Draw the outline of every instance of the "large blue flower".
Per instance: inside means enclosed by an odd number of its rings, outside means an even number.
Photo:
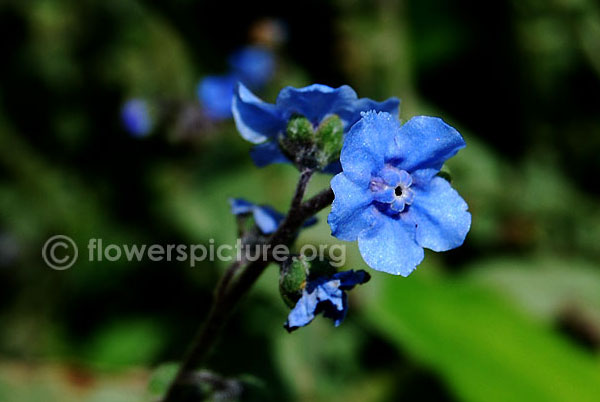
[[[344,319],[346,315],[348,307],[346,291],[351,289],[358,284],[366,283],[370,278],[369,274],[363,270],[355,271],[351,270],[336,273],[329,277],[320,277],[314,280],[308,282],[302,293],[303,294],[289,314],[285,327],[290,332],[311,322],[318,313],[323,312],[324,316],[332,319],[336,327],[340,325]]]
[[[231,208],[231,213],[237,216],[252,215],[257,226],[263,234],[271,234],[275,232],[285,217],[282,213],[267,205],[257,205],[240,198],[231,198],[229,201]],[[304,228],[313,225],[318,221],[314,216],[304,223]]]
[[[466,203],[447,181],[437,175],[444,162],[466,145],[458,132],[438,118],[421,116],[412,118],[402,126],[396,117],[386,113],[369,112],[348,132],[341,154],[342,173],[335,176],[330,183],[336,196],[328,219],[333,235],[341,240],[352,241],[357,240],[362,257],[369,266],[377,270],[404,276],[409,275],[424,258],[423,246],[438,252],[461,246],[470,228],[471,216]]]
[[[236,88],[233,99],[232,110],[237,128],[243,138],[257,145],[253,148],[251,155],[256,165],[260,167],[273,163],[291,162],[278,147],[278,140],[280,135],[284,135],[290,117],[299,115],[305,117],[316,127],[327,117],[331,115],[337,115],[341,118],[345,133],[359,120],[362,112],[370,110],[383,111],[398,115],[399,102],[398,98],[391,98],[383,102],[377,102],[367,98],[358,98],[356,93],[350,86],[342,86],[338,88],[333,88],[323,85],[315,84],[302,88],[287,87],[281,90],[275,104],[266,103],[254,95],[247,87],[240,83]]]

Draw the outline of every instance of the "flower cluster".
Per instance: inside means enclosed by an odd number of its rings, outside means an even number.
[[[466,145],[461,135],[439,118],[421,116],[415,117],[402,124],[398,117],[399,100],[394,97],[382,102],[360,97],[348,86],[334,88],[317,84],[302,88],[285,87],[272,105],[258,98],[242,83],[237,83],[231,107],[237,129],[243,138],[254,144],[251,155],[256,165],[260,167],[275,163],[292,163],[301,171],[321,171],[335,174],[331,182],[334,199],[328,221],[332,235],[343,241],[357,241],[359,250],[366,264],[376,270],[396,275],[408,276],[424,258],[424,247],[438,252],[449,250],[462,244],[470,228],[471,218],[467,205],[440,172],[444,163]],[[304,263],[301,256],[280,270],[280,291],[285,302],[292,308],[285,326],[290,331],[308,324],[321,312],[339,326],[347,312],[347,291],[369,279],[366,271],[319,272]],[[233,214],[252,214],[256,225],[263,234],[274,233],[285,217],[268,206],[256,206],[242,200],[232,200]]]
[[[274,163],[291,163],[302,164],[307,153],[322,151],[330,164],[322,167],[325,171],[338,172],[340,166],[336,162],[344,135],[361,117],[361,112],[372,110],[381,111],[397,114],[399,103],[398,98],[391,98],[383,102],[377,102],[367,98],[359,98],[354,90],[348,86],[333,88],[324,85],[316,84],[301,88],[286,87],[279,93],[275,104],[266,103],[254,95],[247,87],[240,83],[236,88],[232,105],[232,110],[237,129],[242,137],[255,145],[251,153],[252,158],[257,166],[261,167]],[[303,145],[307,145],[308,151],[297,145],[298,141]],[[340,146],[336,149],[338,142]]]

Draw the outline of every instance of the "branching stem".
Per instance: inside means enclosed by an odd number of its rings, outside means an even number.
[[[204,363],[221,330],[239,302],[246,294],[272,260],[272,255],[263,255],[255,261],[251,262],[236,261],[226,271],[220,281],[215,292],[213,303],[208,315],[185,356],[177,374],[165,395],[162,402],[176,402],[180,391],[190,373]],[[330,187],[306,201],[302,202],[309,182],[313,174],[313,170],[306,170],[301,173],[288,213],[275,233],[265,241],[265,247],[260,248],[270,253],[276,245],[289,245],[293,240],[305,221],[332,203],[334,196]],[[236,271],[240,271],[236,278]]]

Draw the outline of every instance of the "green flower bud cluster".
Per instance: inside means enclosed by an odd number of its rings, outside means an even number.
[[[343,142],[343,123],[339,116],[334,114],[327,117],[315,128],[311,122],[304,116],[293,116],[288,123],[285,135],[282,135],[279,140],[283,150],[294,162],[300,169],[306,168],[317,169],[322,169],[339,158]]]

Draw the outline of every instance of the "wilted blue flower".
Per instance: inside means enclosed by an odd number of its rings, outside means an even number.
[[[275,69],[275,60],[272,52],[263,47],[255,46],[248,46],[235,52],[230,56],[229,61],[232,69],[232,73],[238,77],[239,81],[252,88],[259,89],[265,85],[271,78]]]
[[[438,118],[421,116],[412,118],[402,126],[397,118],[387,113],[368,112],[348,133],[341,154],[342,173],[335,176],[330,183],[336,196],[328,220],[334,236],[345,241],[358,241],[360,252],[366,263],[374,269],[404,276],[409,275],[424,258],[423,246],[438,252],[461,246],[470,228],[471,216],[466,203],[445,179],[437,176],[444,162],[466,145],[458,132]]]
[[[121,117],[123,125],[128,132],[137,137],[142,137],[148,135],[152,129],[153,123],[150,114],[147,102],[141,99],[129,99],[123,106],[121,110]]]
[[[231,208],[231,213],[235,215],[245,215],[252,214],[256,225],[263,234],[271,234],[275,232],[283,220],[285,216],[273,208],[267,205],[256,205],[240,198],[231,198],[229,201]],[[309,219],[305,222],[304,227],[314,225],[317,221],[315,217]]]
[[[302,88],[285,87],[279,94],[275,104],[266,103],[257,97],[243,84],[238,84],[235,90],[232,107],[233,114],[237,128],[243,138],[257,145],[253,148],[251,155],[256,165],[260,167],[273,163],[290,162],[280,149],[278,145],[278,137],[285,134],[288,122],[292,116],[305,116],[316,128],[326,117],[336,114],[342,121],[345,133],[361,117],[360,112],[372,110],[389,112],[394,114],[398,113],[399,99],[391,98],[383,102],[377,102],[367,98],[358,98],[356,93],[350,86],[342,86],[338,88],[333,88],[323,85],[315,84]]]
[[[322,312],[324,316],[333,320],[336,327],[340,325],[346,315],[348,307],[346,291],[352,289],[355,285],[365,283],[370,279],[370,275],[363,270],[355,271],[351,270],[336,273],[329,277],[320,277],[314,280],[309,281],[303,291],[301,297],[289,314],[285,327],[290,332],[300,327],[307,325],[314,319],[316,315]]]
[[[200,81],[197,87],[197,95],[205,113],[211,120],[223,120],[232,117],[231,105],[234,89],[237,79],[234,74],[219,76],[206,76]]]

